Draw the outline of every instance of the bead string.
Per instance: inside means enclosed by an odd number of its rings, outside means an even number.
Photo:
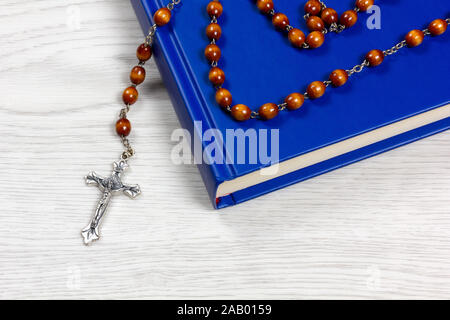
[[[252,110],[247,106],[243,104],[237,104],[232,107],[232,96],[230,92],[222,86],[225,81],[225,72],[217,66],[221,56],[221,51],[217,44],[221,36],[221,28],[217,21],[223,12],[223,7],[219,0],[213,0],[207,6],[207,12],[211,19],[210,23],[206,29],[206,34],[210,41],[205,50],[205,57],[211,63],[211,68],[209,74],[209,79],[216,89],[216,93],[215,98],[217,103],[237,121],[245,121],[251,119],[269,120],[277,116],[280,111],[299,109],[307,99],[317,99],[321,97],[325,94],[326,88],[330,86],[337,87],[343,86],[348,80],[350,76],[361,72],[367,67],[375,67],[381,64],[386,57],[396,53],[401,49],[407,46],[411,48],[420,45],[426,36],[437,36],[443,34],[450,23],[450,18],[445,19],[437,19],[431,22],[427,28],[423,30],[414,29],[407,34],[403,40],[389,49],[383,51],[377,49],[369,51],[362,62],[348,70],[340,69],[336,69],[330,74],[329,78],[323,81],[314,81],[309,84],[305,93],[293,93],[286,97],[284,101],[280,104],[270,103],[263,104],[257,112]],[[366,1],[356,0],[357,8],[359,4],[372,2],[368,0]],[[258,1],[258,2],[271,3],[271,1]]]
[[[257,0],[256,5],[261,12],[271,17],[272,22],[276,29],[287,32],[289,40],[294,47],[308,49],[314,49],[323,45],[325,39],[325,35],[330,32],[340,33],[356,24],[358,17],[358,12],[365,12],[374,4],[374,0],[356,0],[354,9],[345,11],[339,18],[337,11],[331,8],[327,8],[326,4],[322,1],[316,0],[311,0],[307,1],[304,7],[305,12],[304,19],[310,32],[306,38],[303,31],[290,25],[289,19],[285,14],[275,11],[273,0]]]
[[[131,69],[130,77],[131,85],[123,91],[122,98],[125,105],[120,111],[119,117],[115,125],[116,131],[120,138],[125,149],[121,156],[121,160],[127,160],[134,156],[135,152],[127,136],[131,133],[131,124],[127,117],[131,107],[137,100],[139,95],[138,93],[137,86],[143,83],[146,76],[146,72],[144,68],[145,63],[152,57],[152,44],[158,27],[161,27],[169,23],[172,14],[171,12],[175,7],[177,5],[181,3],[181,0],[172,0],[167,6],[157,10],[153,17],[154,23],[150,28],[144,42],[137,48],[136,55],[139,61],[137,65]]]

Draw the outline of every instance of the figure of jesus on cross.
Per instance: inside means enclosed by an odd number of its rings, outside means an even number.
[[[85,178],[87,185],[95,185],[103,192],[102,197],[99,201],[94,215],[89,225],[81,231],[84,239],[84,243],[87,245],[100,238],[99,227],[108,207],[111,197],[115,193],[122,192],[131,198],[136,198],[141,192],[139,185],[124,185],[121,180],[121,175],[128,166],[127,162],[124,159],[113,163],[113,172],[110,177],[104,178],[98,175],[94,172],[89,173]]]

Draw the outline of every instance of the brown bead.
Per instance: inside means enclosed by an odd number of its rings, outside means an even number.
[[[313,31],[308,35],[306,39],[306,43],[312,48],[317,48],[323,45],[325,38],[322,32],[317,31]]]
[[[333,23],[337,23],[339,19],[338,13],[333,9],[331,8],[327,8],[322,11],[321,18],[324,22],[325,24],[330,25]]]
[[[131,86],[124,90],[123,95],[123,102],[128,105],[132,105],[133,104],[137,101],[138,97],[138,92],[136,88],[132,86]]]
[[[264,120],[268,120],[272,119],[278,115],[279,111],[279,109],[277,105],[273,103],[266,103],[259,108],[259,116]]]
[[[144,43],[137,48],[137,50],[136,54],[138,59],[142,62],[148,61],[151,57],[152,55],[152,47],[147,45]]]
[[[129,120],[125,118],[120,118],[116,123],[116,131],[119,136],[127,136],[130,134],[131,130],[131,124]]]
[[[238,105],[233,106],[231,110],[231,114],[234,119],[238,121],[245,121],[250,119],[251,115],[251,111],[249,107],[245,105],[241,104],[236,104]]]
[[[210,41],[211,40],[217,40],[221,37],[222,31],[220,25],[216,23],[212,23],[208,25],[206,29],[206,34]]]
[[[424,38],[424,33],[420,30],[415,29],[415,30],[410,31],[406,36],[405,38],[406,42],[409,47],[414,47],[418,46],[423,42]]]
[[[312,99],[316,99],[321,97],[324,95],[326,88],[325,84],[321,81],[314,81],[308,86],[307,91],[308,96]]]
[[[301,107],[304,103],[304,95],[299,93],[293,93],[286,97],[285,102],[287,104],[286,106],[288,110],[295,110]]]
[[[310,16],[312,17],[309,17],[306,23],[309,30],[312,31],[321,31],[323,30],[325,26],[323,21],[320,17],[314,16]]]
[[[164,7],[156,11],[153,18],[156,25],[159,26],[163,26],[170,22],[171,16],[171,12],[168,8]]]
[[[130,81],[134,84],[138,85],[144,82],[146,76],[146,72],[144,68],[140,66],[135,66],[132,70],[130,74]]]
[[[218,1],[211,1],[207,6],[207,12],[209,16],[214,16],[217,18],[221,16],[223,12],[223,8],[222,4]]]
[[[232,103],[232,96],[230,92],[227,89],[221,88],[217,90],[215,96],[216,101],[221,107],[225,108],[231,105]]]
[[[272,10],[273,10],[274,6],[273,1],[271,0],[257,0],[257,6],[259,10],[263,13],[267,14],[268,13]]]
[[[442,19],[436,19],[429,24],[428,28],[431,34],[431,35],[436,36],[443,34],[447,29],[448,25],[446,21]]]
[[[306,2],[304,9],[306,13],[314,16],[318,15],[321,11],[322,7],[320,2],[316,0],[311,0]]]
[[[340,18],[340,24],[344,25],[347,28],[354,26],[358,19],[357,13],[353,10],[348,10],[343,13]]]
[[[369,65],[373,67],[376,66],[380,65],[383,62],[384,58],[384,54],[381,50],[375,49],[376,50],[372,50],[366,54],[366,59],[369,63]]]
[[[211,83],[215,86],[220,86],[224,83],[225,79],[225,74],[223,70],[217,67],[212,67],[209,73],[209,79]]]
[[[288,34],[288,38],[292,45],[299,48],[302,47],[305,42],[305,34],[299,29],[294,28],[290,30]]]
[[[272,21],[273,25],[278,29],[280,30],[284,30],[289,24],[289,20],[287,16],[285,14],[281,13],[277,13],[273,16]]]
[[[213,44],[210,44],[206,47],[205,52],[205,56],[209,62],[216,62],[220,59],[221,55],[221,51],[219,47],[217,45]]]
[[[356,0],[356,7],[361,11],[366,11],[374,4],[374,0]]]
[[[329,79],[335,87],[339,87],[345,84],[348,80],[348,74],[345,70],[341,69],[336,69],[338,70],[334,70],[330,75]]]

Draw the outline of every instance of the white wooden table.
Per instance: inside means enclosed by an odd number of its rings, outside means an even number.
[[[139,153],[126,180],[140,184],[145,193],[139,200],[115,199],[103,226],[101,240],[91,247],[83,247],[79,232],[88,222],[99,196],[97,189],[85,187],[82,177],[92,169],[105,174],[122,148],[112,128],[119,107],[121,91],[127,83],[128,70],[135,63],[134,50],[143,37],[129,1],[71,0],[2,0],[0,14],[0,120],[0,298],[368,298],[450,298],[450,132],[445,132],[407,146],[234,207],[217,212],[212,209],[196,166],[172,165],[170,135],[179,125],[155,66],[151,62],[147,82],[142,88],[141,98],[130,116],[135,128],[133,139]]]

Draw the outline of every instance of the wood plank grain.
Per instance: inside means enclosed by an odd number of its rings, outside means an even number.
[[[43,1],[5,0],[0,13],[0,87],[2,91],[0,98],[0,150],[0,201],[2,208],[0,219],[0,298],[126,298],[450,298],[450,162],[450,132],[446,132],[240,205],[217,212],[211,209],[201,178],[194,166],[172,164],[170,134],[179,126],[164,87],[153,63],[149,63],[147,83],[142,87],[141,99],[130,115],[135,128],[133,137],[138,153],[126,181],[140,184],[144,195],[138,200],[114,199],[102,231],[104,239],[88,249],[82,245],[79,231],[88,222],[99,195],[97,189],[85,187],[82,177],[90,170],[106,173],[122,148],[111,127],[119,108],[121,90],[127,83],[127,71],[135,63],[134,50],[143,37],[128,1],[58,0]]]

